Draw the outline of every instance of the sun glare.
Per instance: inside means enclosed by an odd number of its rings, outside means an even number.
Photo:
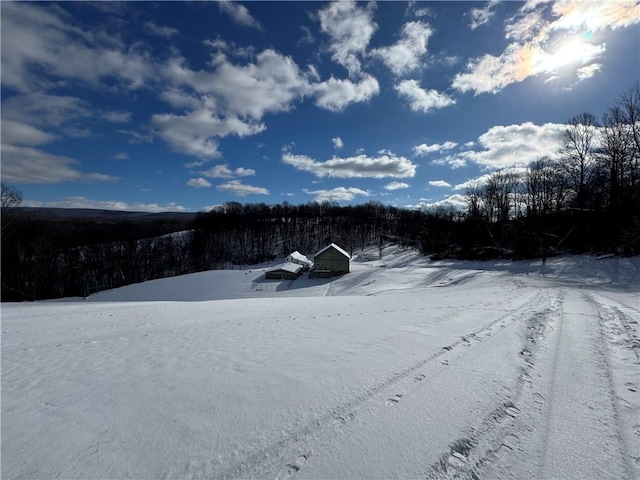
[[[590,62],[602,53],[605,49],[605,45],[594,45],[584,41],[582,35],[561,41],[553,52],[545,54],[540,61],[540,70],[550,73],[557,73],[561,68],[574,63],[580,63],[584,64]]]
[[[563,43],[553,57],[557,59],[558,66],[563,66],[576,61],[579,61],[588,56],[587,51],[588,44],[577,38],[574,38]]]

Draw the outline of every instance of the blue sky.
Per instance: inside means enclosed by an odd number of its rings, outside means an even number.
[[[586,110],[599,117],[618,95],[640,79],[640,5],[635,1],[587,2],[534,0],[527,2],[168,2],[1,3],[2,49],[2,179],[24,192],[25,205],[153,211],[197,211],[229,201],[272,204],[330,200],[344,204],[377,201],[401,207],[461,204],[466,183],[501,168],[521,165],[557,151],[564,121]]]

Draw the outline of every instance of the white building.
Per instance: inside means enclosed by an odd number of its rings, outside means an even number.
[[[297,251],[295,251],[286,257],[285,261],[289,263],[294,263],[302,266],[305,271],[310,269],[314,263],[308,259],[305,255],[303,255]]]

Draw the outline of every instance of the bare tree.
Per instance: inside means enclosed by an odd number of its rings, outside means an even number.
[[[483,188],[479,181],[475,180],[469,182],[468,186],[466,190],[466,194],[468,209],[468,213],[469,217],[475,219],[480,218],[481,214],[482,202],[482,198]]]
[[[494,221],[504,222],[508,221],[513,212],[514,216],[517,212],[517,196],[520,180],[520,174],[513,169],[495,171],[489,178],[483,188],[483,200],[489,220]]]
[[[22,203],[23,199],[22,193],[13,186],[2,182],[1,185],[1,208],[3,213],[9,208],[18,207]]]
[[[565,182],[565,178],[558,163],[552,160],[548,157],[544,157],[530,163],[524,176],[524,180],[526,191],[525,198],[525,202],[527,206],[527,213],[531,215],[547,215],[555,211],[559,211],[563,207],[564,199],[566,193]]]
[[[610,108],[608,112],[603,116],[603,135],[602,150],[604,162],[608,170],[609,190],[609,206],[615,209],[620,205],[630,179],[630,174],[632,170],[633,148],[633,135],[631,125],[627,124],[623,110],[617,105]]]
[[[568,176],[571,188],[575,196],[575,203],[578,208],[585,208],[589,194],[588,189],[596,160],[595,155],[595,139],[598,128],[598,123],[595,117],[591,113],[585,112],[570,119],[563,134],[563,144],[560,150],[562,164]]]
[[[22,193],[14,187],[8,184],[2,182],[1,185],[0,202],[1,208],[0,212],[1,218],[1,238],[3,242],[6,241],[13,231],[15,226],[15,218],[12,214],[13,209],[21,205],[23,198]]]
[[[640,182],[640,83],[637,83],[621,95],[618,100],[617,105],[620,109],[620,113],[624,122],[630,130],[631,139],[629,165],[629,182],[632,189],[636,188]]]

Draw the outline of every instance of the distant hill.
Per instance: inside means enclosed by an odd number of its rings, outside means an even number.
[[[192,221],[198,215],[194,212],[163,212],[157,213],[94,209],[80,208],[49,208],[27,207],[19,207],[17,211],[39,217],[52,217],[58,220],[77,220],[98,221],[107,222],[112,221],[116,222],[124,220],[150,220],[154,221],[163,220]]]

